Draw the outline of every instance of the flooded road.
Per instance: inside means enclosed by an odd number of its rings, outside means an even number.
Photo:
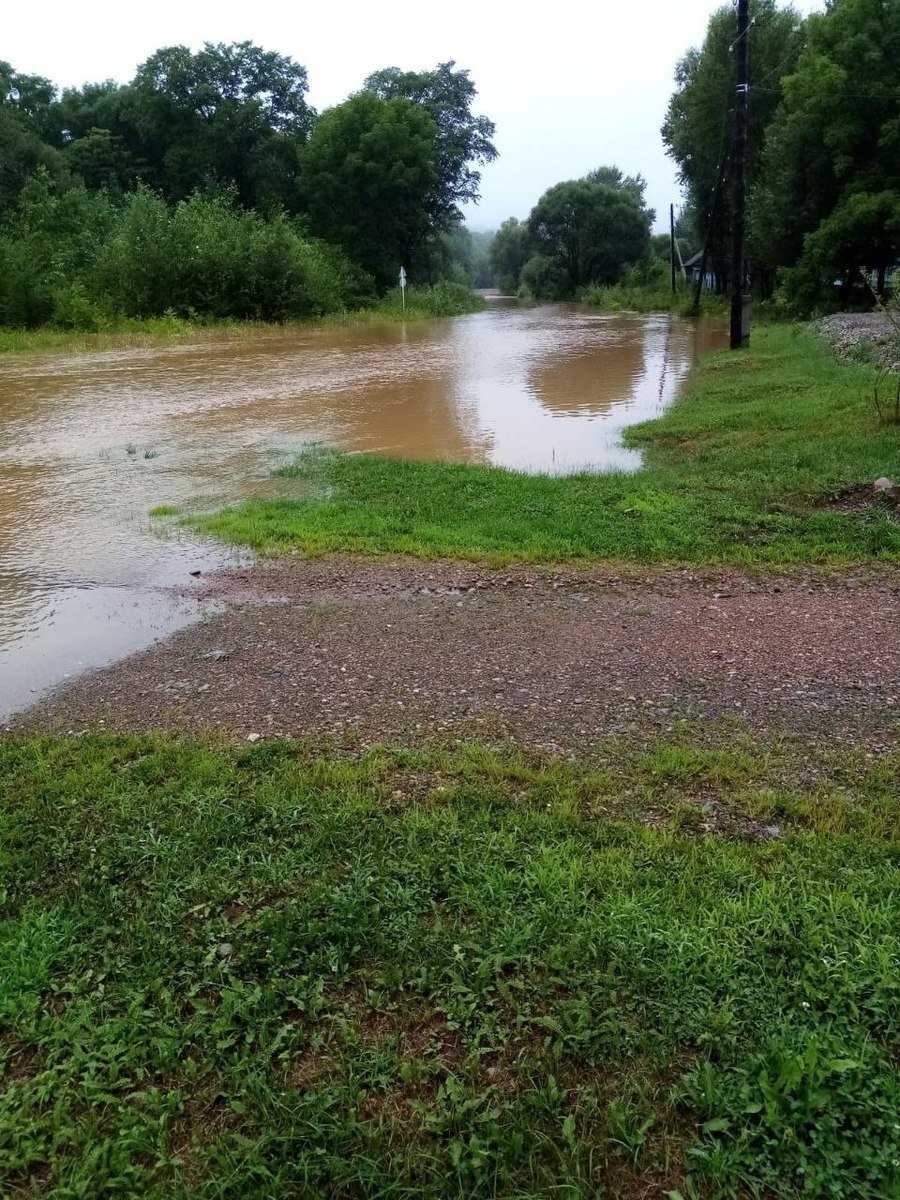
[[[687,370],[700,354],[725,342],[722,332],[663,316],[603,315],[565,306],[526,308],[498,303],[485,312],[445,321],[287,330],[148,349],[0,359],[0,718],[67,676],[119,657],[197,617],[196,572],[236,561],[234,553],[151,523],[147,512],[159,503],[217,505],[250,495],[275,494],[281,485],[270,473],[309,442],[412,458],[490,463],[528,471],[636,469],[640,455],[619,445],[622,428],[658,414],[676,394]]]

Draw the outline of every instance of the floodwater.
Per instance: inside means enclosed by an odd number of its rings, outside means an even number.
[[[148,349],[123,349],[76,355],[19,356],[0,360],[0,718],[28,704],[47,688],[84,669],[121,657],[198,616],[197,579],[190,574],[234,562],[236,554],[147,517],[151,507],[166,503],[218,505],[253,495],[277,494],[290,484],[270,474],[310,442],[410,458],[488,463],[529,471],[636,469],[641,458],[619,444],[622,428],[658,414],[674,397],[688,368],[704,351],[724,344],[721,331],[663,316],[603,315],[561,305],[526,308],[497,301],[485,312],[443,321],[285,330]]]

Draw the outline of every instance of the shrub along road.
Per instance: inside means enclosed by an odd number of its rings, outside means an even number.
[[[889,469],[897,432],[878,428],[866,408],[862,368],[837,366],[806,334],[777,330],[752,355],[706,363],[694,394],[639,436],[649,444],[647,470],[629,478],[524,481],[507,473],[314,456],[297,469],[307,496],[318,479],[329,489],[295,506],[249,507],[205,523],[232,538],[272,549],[377,549],[394,557],[292,559],[205,582],[227,611],[48,699],[0,743],[0,1178],[5,1195],[161,1197],[752,1197],[881,1199],[900,1193],[898,918],[900,648],[897,522],[858,486]],[[507,559],[506,567],[396,557],[398,550]],[[509,565],[509,559],[547,559],[555,545],[566,566]],[[589,562],[605,548],[617,567]]]

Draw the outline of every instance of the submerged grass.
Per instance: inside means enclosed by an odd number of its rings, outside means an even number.
[[[806,327],[768,327],[756,331],[751,352],[710,356],[697,368],[690,388],[663,417],[628,430],[627,442],[644,450],[644,468],[633,474],[527,475],[491,467],[399,461],[313,450],[278,474],[297,477],[304,500],[252,500],[219,513],[189,518],[192,524],[223,539],[269,553],[346,551],[393,552],[496,560],[634,559],[646,562],[833,563],[900,559],[900,521],[876,502],[853,513],[839,511],[828,503],[845,489],[895,470],[900,456],[898,430],[878,424],[868,402],[870,375],[863,367],[836,361],[829,348]]]
[[[60,351],[72,353],[94,352],[106,349],[150,346],[197,340],[212,341],[218,339],[252,338],[273,330],[305,329],[319,325],[344,325],[425,320],[480,311],[486,306],[485,300],[460,284],[438,284],[428,287],[408,288],[408,302],[404,310],[399,292],[392,292],[366,308],[331,313],[316,320],[275,325],[261,321],[220,319],[190,319],[171,314],[156,318],[109,318],[106,329],[89,331],[48,327],[31,330],[0,328],[0,355]]]
[[[580,297],[581,302],[590,306],[613,312],[627,311],[644,313],[663,312],[674,312],[686,318],[694,314],[694,288],[680,282],[674,294],[668,285],[647,286],[622,284],[608,286],[594,285],[584,290]],[[728,299],[705,291],[701,296],[699,311],[707,315],[725,315],[728,310]]]
[[[285,743],[232,750],[136,736],[0,741],[0,1190],[5,1195],[162,1197],[389,1196],[841,1197],[877,1200],[899,1193],[897,787],[899,760],[745,743],[708,751],[677,739],[639,753],[610,743],[590,765],[472,746],[445,753],[374,748],[359,760],[323,759],[314,749]]]

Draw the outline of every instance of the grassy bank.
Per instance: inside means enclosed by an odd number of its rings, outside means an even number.
[[[845,562],[900,558],[900,525],[887,510],[865,499],[847,512],[841,493],[896,469],[900,445],[898,429],[878,424],[871,406],[871,373],[862,367],[837,361],[828,347],[804,326],[757,329],[750,353],[712,355],[700,365],[686,394],[661,419],[628,430],[627,441],[645,450],[645,467],[633,475],[530,476],[488,467],[401,462],[372,457],[310,452],[280,474],[296,477],[298,501],[252,501],[220,513],[187,518],[202,531],[267,552],[297,551],[308,554],[353,550],[509,560],[560,560],[589,557],[646,561],[764,563]]]
[[[331,313],[315,320],[277,325],[258,321],[216,320],[193,320],[170,314],[157,318],[109,318],[102,329],[91,331],[45,327],[32,330],[0,329],[0,354],[35,353],[56,351],[77,353],[116,348],[139,347],[198,340],[251,338],[267,331],[323,325],[337,325],[426,320],[484,310],[486,303],[483,298],[456,284],[438,284],[431,287],[413,287],[408,289],[406,309],[402,307],[399,291],[389,293],[380,300],[364,308]]]
[[[637,754],[610,743],[591,765],[463,748],[452,753],[371,750],[361,761],[328,760],[289,744],[219,751],[145,736],[0,742],[0,954],[0,1190],[5,1195],[176,1197],[372,1196],[849,1197],[877,1200],[896,1193],[898,1177],[896,803],[897,757],[830,756],[801,745],[699,751],[675,740]]]
[[[669,286],[648,286],[621,284],[610,286],[594,285],[584,290],[580,297],[581,303],[611,312],[628,311],[644,313],[663,312],[672,312],[685,317],[692,315],[694,303],[693,288],[680,284],[674,294]],[[708,293],[702,293],[700,312],[707,315],[725,315],[728,310],[728,298]]]

